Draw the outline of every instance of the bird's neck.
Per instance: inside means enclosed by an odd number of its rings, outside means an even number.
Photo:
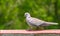
[[[31,18],[31,16],[27,16],[26,18]]]

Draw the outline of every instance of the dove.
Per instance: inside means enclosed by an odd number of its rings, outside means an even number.
[[[27,11],[24,15],[26,18],[27,25],[28,24],[32,30],[33,25],[34,26],[38,28],[41,26],[46,26],[53,25],[57,25],[59,23],[47,22],[37,18],[31,17],[31,16]]]

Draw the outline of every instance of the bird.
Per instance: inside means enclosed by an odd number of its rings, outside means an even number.
[[[30,13],[27,12],[23,15],[26,17],[26,21],[27,23],[30,27],[29,31],[31,29],[32,31],[32,27],[36,27],[36,30],[40,29],[38,28],[42,26],[42,27],[45,26],[54,25],[58,25],[58,23],[50,22],[45,21],[34,17],[31,17]]]

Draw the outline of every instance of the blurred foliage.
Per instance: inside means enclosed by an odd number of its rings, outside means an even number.
[[[60,28],[60,4],[60,0],[0,0],[0,29],[27,29],[28,27],[28,26],[25,20],[24,14],[25,12],[29,12],[30,13],[32,17],[34,17],[47,21],[51,22],[55,22],[59,23],[59,25],[55,26],[49,26],[46,28],[51,29],[56,29]]]

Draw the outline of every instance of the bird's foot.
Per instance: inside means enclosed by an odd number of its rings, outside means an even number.
[[[27,31],[32,31],[32,29],[27,29]]]

